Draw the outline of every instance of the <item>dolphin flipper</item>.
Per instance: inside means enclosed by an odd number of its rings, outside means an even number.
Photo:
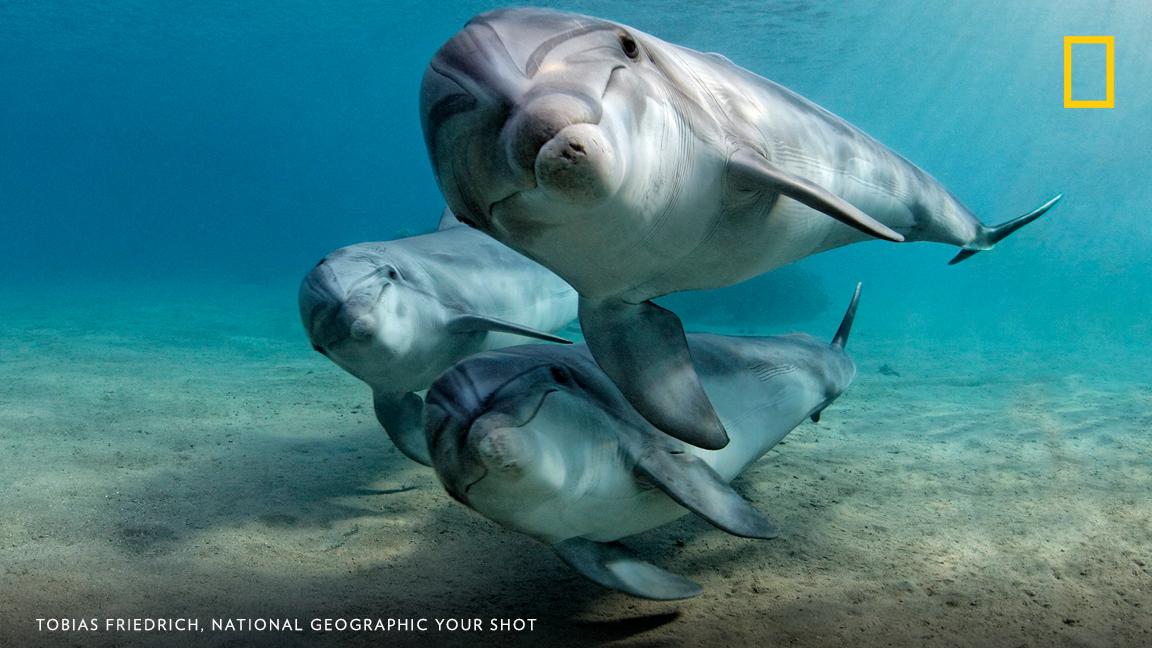
[[[585,577],[605,587],[618,590],[636,596],[656,600],[674,600],[690,598],[698,595],[703,591],[700,586],[687,578],[674,574],[642,560],[626,547],[618,542],[600,543],[580,538],[572,538],[551,546],[562,560]]]
[[[728,444],[728,437],[699,380],[680,320],[675,314],[651,302],[632,304],[619,300],[592,301],[581,297],[579,301],[579,318],[590,351],[596,361],[640,414],[660,430],[687,443],[706,449],[719,449]]]
[[[779,536],[780,530],[772,520],[756,509],[717,474],[706,462],[692,454],[656,447],[651,449],[637,460],[636,471],[652,482],[677,502],[722,530],[737,536],[764,539],[771,539]]]
[[[904,242],[904,237],[833,193],[807,180],[794,175],[774,165],[765,157],[749,149],[739,149],[729,159],[729,177],[742,184],[775,192],[784,195],[833,218],[870,236],[896,242]]]
[[[447,325],[447,330],[454,333],[473,332],[495,332],[508,333],[536,339],[564,344],[572,344],[570,340],[542,331],[497,318],[477,315],[460,315],[451,319]]]
[[[424,406],[423,400],[416,394],[409,392],[400,394],[381,392],[375,392],[374,397],[374,408],[379,421],[397,448],[410,459],[426,466],[432,466],[424,430],[423,410]]]

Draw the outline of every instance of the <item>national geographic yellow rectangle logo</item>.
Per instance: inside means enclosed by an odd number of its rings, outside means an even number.
[[[1114,36],[1064,36],[1064,108],[1114,108]],[[1073,98],[1072,63],[1074,45],[1104,45],[1106,60],[1106,95],[1104,99],[1079,100]]]

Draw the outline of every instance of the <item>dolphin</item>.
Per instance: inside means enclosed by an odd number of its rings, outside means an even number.
[[[522,343],[525,337],[554,342],[569,342],[551,333],[576,318],[578,300],[574,290],[551,272],[487,236],[461,225],[447,209],[435,233],[376,243],[364,243],[339,249],[326,256],[305,276],[299,291],[300,315],[314,349],[371,387],[376,416],[396,446],[409,458],[430,466],[423,430],[423,401],[417,393],[426,390],[440,372],[471,353]]]
[[[647,599],[677,599],[699,595],[700,586],[639,559],[617,540],[675,520],[691,511],[728,533],[751,538],[777,537],[778,526],[733,490],[728,483],[808,417],[814,419],[848,387],[857,370],[844,349],[854,320],[860,290],[859,286],[831,344],[800,334],[775,337],[732,337],[696,333],[687,337],[704,387],[732,438],[720,451],[705,450],[669,437],[639,415],[596,364],[585,346],[534,345],[509,348],[468,357],[443,373],[427,392],[426,437],[436,473],[449,495],[499,524],[550,545],[572,568],[601,585]]]
[[[728,438],[700,383],[679,317],[649,300],[671,292],[726,286],[825,250],[873,238],[895,241],[933,241],[962,247],[952,264],[985,250],[1046,212],[1061,196],[1003,225],[985,226],[947,189],[928,174],[844,120],[799,95],[716,54],[703,54],[609,20],[542,9],[495,10],[475,17],[437,51],[426,70],[420,93],[422,126],[433,170],[446,201],[463,222],[486,232],[558,273],[580,293],[579,320],[593,357],[643,416],[670,434],[704,448],[722,448]]]

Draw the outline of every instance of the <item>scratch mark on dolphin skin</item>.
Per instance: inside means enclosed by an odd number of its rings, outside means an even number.
[[[766,362],[759,362],[750,366],[750,369],[757,378],[763,382],[767,382],[775,377],[784,375],[794,373],[798,370],[796,366],[787,364],[773,364]]]

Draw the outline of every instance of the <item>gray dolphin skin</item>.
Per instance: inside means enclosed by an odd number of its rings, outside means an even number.
[[[506,9],[478,15],[438,50],[426,71],[419,99],[425,140],[439,187],[457,216],[555,271],[580,292],[579,322],[594,358],[644,417],[666,432],[700,447],[716,449],[728,442],[725,430],[699,382],[679,317],[648,300],[671,292],[727,286],[816,253],[874,237],[894,241],[933,241],[962,247],[954,263],[988,248],[1054,206],[1058,196],[1029,213],[997,226],[985,226],[939,182],[852,125],[806,99],[719,56],[680,47],[624,25],[591,17],[540,9]]]
[[[460,225],[447,210],[437,232],[393,241],[359,244],[336,250],[321,260],[303,280],[299,293],[300,316],[314,349],[371,387],[377,418],[397,447],[411,459],[430,466],[423,428],[423,402],[418,392],[425,391],[439,373],[468,354],[525,342],[525,337],[560,343],[568,341],[551,334],[577,317],[577,297],[573,289],[548,270],[485,235]]]
[[[704,450],[669,437],[640,416],[594,362],[585,346],[532,345],[509,348],[468,357],[442,374],[427,393],[426,433],[435,471],[450,496],[496,522],[549,544],[572,567],[600,585],[650,599],[682,599],[700,594],[699,585],[639,559],[617,540],[677,519],[691,511],[722,530],[742,537],[771,538],[779,534],[776,526],[727,484],[807,418],[814,419],[849,386],[857,370],[845,350],[859,296],[859,286],[831,344],[800,334],[772,337],[687,336],[704,387],[730,434],[730,444],[718,451]]]

